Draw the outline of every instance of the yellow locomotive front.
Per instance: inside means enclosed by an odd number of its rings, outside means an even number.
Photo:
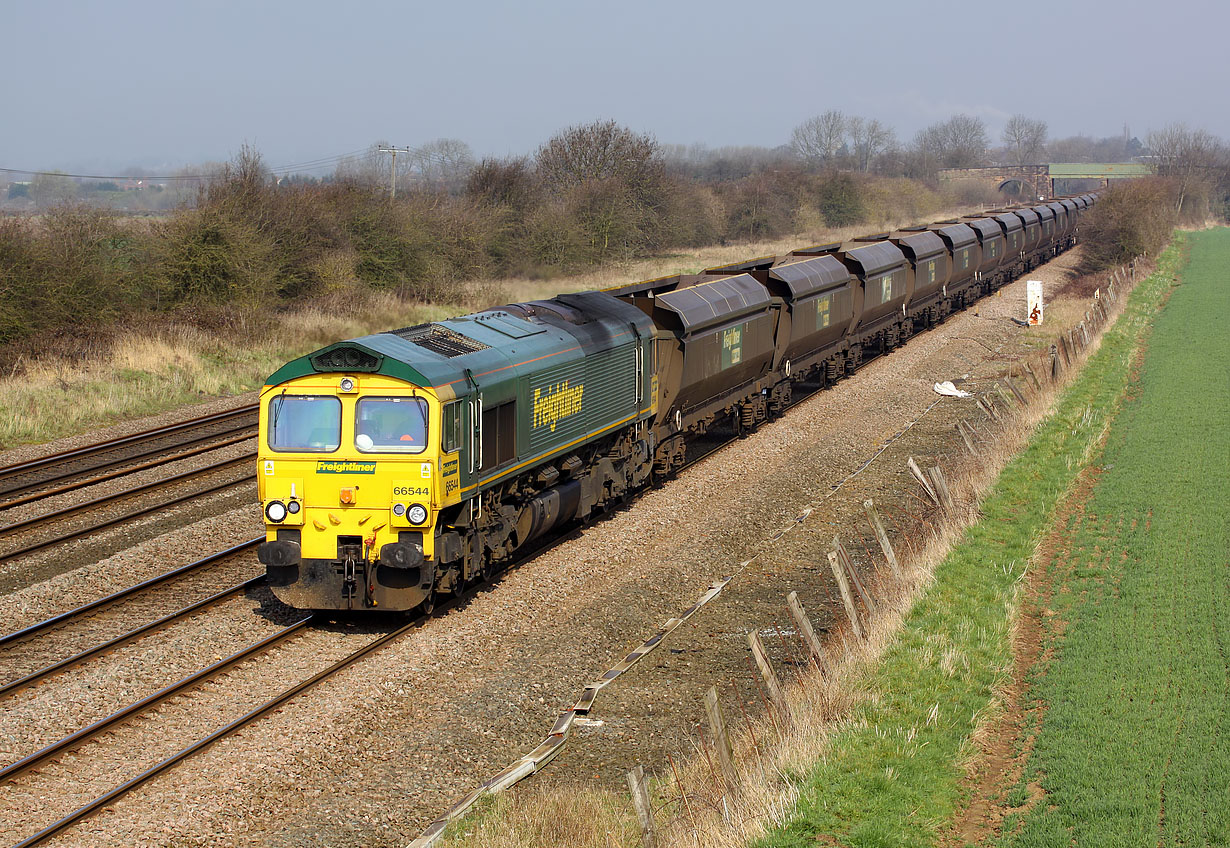
[[[441,470],[451,477],[457,473],[455,459],[448,468],[441,467],[440,401],[432,391],[380,374],[313,374],[296,378],[264,390],[261,395],[258,480],[267,538],[257,551],[275,595],[287,604],[304,609],[411,609],[430,597],[434,576],[434,526],[444,491]]]

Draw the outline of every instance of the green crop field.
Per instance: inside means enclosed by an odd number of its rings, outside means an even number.
[[[1134,393],[1111,429],[1092,496],[1067,528],[1066,555],[1050,562],[1066,589],[1055,594],[1051,606],[1064,625],[1062,637],[1052,633],[1053,659],[1035,666],[1031,692],[1045,717],[1019,786],[1008,798],[1023,802],[1030,782],[1045,790],[1045,799],[1005,819],[1003,844],[1015,848],[1062,845],[1099,846],[1230,845],[1230,355],[1230,229],[1190,235],[1191,259],[1156,323]]]

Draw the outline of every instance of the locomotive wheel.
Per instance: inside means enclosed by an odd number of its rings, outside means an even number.
[[[437,596],[434,587],[428,591],[426,596],[417,609],[424,615],[431,615],[435,608]]]

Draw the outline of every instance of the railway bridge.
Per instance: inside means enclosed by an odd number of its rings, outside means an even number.
[[[1015,198],[1046,197],[1105,187],[1114,179],[1127,179],[1154,175],[1153,165],[1138,163],[1052,163],[1046,164],[1016,166],[1008,165],[982,168],[944,169],[937,172],[940,182],[972,180],[989,184],[1005,194]],[[1080,185],[1071,185],[1078,180]]]

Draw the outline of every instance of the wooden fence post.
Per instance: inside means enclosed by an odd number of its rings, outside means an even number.
[[[806,615],[795,591],[791,591],[787,597],[788,608],[807,647],[812,660],[822,674],[828,674],[825,666],[823,649],[810,620]]]
[[[856,636],[861,640],[866,639],[858,615],[851,590],[843,567],[835,550],[827,553],[832,572],[838,584],[846,611]]]
[[[895,576],[900,577],[900,566],[887,534],[872,499],[866,499],[863,504],[866,513],[891,570]],[[958,425],[958,429],[970,447],[971,452],[976,453],[969,439]]]
[[[958,421],[954,426],[957,431],[961,436],[965,444],[971,455],[977,456],[980,452],[974,443],[962,422]]]
[[[632,797],[633,804],[639,823],[643,848],[657,848],[652,809],[645,783],[643,767],[639,765],[627,773],[627,781]]]
[[[929,471],[934,487],[939,495],[941,503],[944,509],[951,512],[955,507],[954,502],[941,468],[937,465]]]
[[[767,654],[756,630],[752,630],[748,635],[748,641],[752,651],[754,659],[768,690],[770,698],[784,720],[789,724],[790,718],[789,708],[779,681],[768,661]]]
[[[997,422],[1001,420],[1000,416],[991,399],[992,395],[979,396],[975,402],[983,409],[989,419]]]
[[[1000,383],[997,380],[993,385],[994,390],[1003,401],[1006,408],[1011,412],[1012,406],[1012,398],[1004,389]]]
[[[921,484],[928,495],[936,505],[939,505],[939,500],[937,495],[929,481],[928,481],[912,456],[907,459],[907,467],[916,480]]]
[[[1036,374],[1028,362],[1023,360],[1022,365],[1024,373],[1032,384],[1035,391],[1041,391],[1041,384]]]
[[[728,789],[732,794],[737,793],[739,787],[732,746],[729,737],[719,701],[718,693],[715,686],[711,686],[704,695],[704,703],[712,741],[717,751],[720,768]]]
[[[850,580],[856,591],[862,600],[869,615],[874,615],[876,611],[876,604],[855,570],[854,564],[848,551],[838,537],[834,536],[833,545],[838,554],[839,558],[846,570]]]
[[[1027,400],[1025,396],[1010,377],[1005,377],[1005,381],[1013,394],[1021,406],[1027,406]]]

